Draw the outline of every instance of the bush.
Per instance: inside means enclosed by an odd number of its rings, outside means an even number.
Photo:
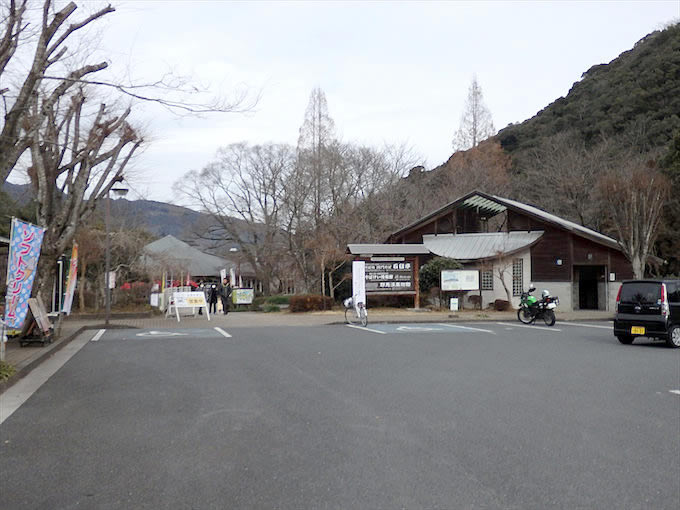
[[[273,296],[269,296],[266,300],[265,302],[269,304],[276,305],[289,304],[290,302],[291,296],[285,295],[277,295]]]
[[[427,293],[434,287],[438,287],[440,284],[442,270],[449,270],[460,269],[463,267],[457,260],[443,257],[434,257],[420,268],[419,277],[420,289],[421,293]]]
[[[279,306],[271,304],[265,304],[261,310],[265,313],[275,312],[279,312],[280,310]]]
[[[508,301],[500,299],[496,299],[494,302],[494,307],[496,311],[506,311],[511,309],[510,304]]]
[[[1,363],[0,361],[0,381],[4,381],[10,378],[15,372],[15,368],[11,365],[6,362],[2,361]]]
[[[299,295],[290,297],[290,312],[302,312],[320,310],[331,310],[334,301],[329,297],[320,295]]]

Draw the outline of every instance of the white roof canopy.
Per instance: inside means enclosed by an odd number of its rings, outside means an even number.
[[[424,246],[435,255],[461,260],[470,260],[487,259],[500,256],[508,255],[529,247],[540,239],[544,231],[534,231],[532,232],[512,232],[457,234],[423,235],[423,242]]]

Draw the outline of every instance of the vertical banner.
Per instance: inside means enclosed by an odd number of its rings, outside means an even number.
[[[77,243],[74,243],[71,256],[69,271],[67,279],[66,289],[62,311],[68,315],[70,315],[71,311],[75,288],[76,287],[78,264],[78,247]]]
[[[5,322],[10,329],[20,329],[24,321],[28,310],[28,301],[30,297],[33,283],[37,269],[41,246],[45,229],[17,219],[13,218],[12,223],[8,262],[7,287],[5,318]]]
[[[366,263],[363,261],[353,261],[352,266],[352,293],[355,305],[360,302],[366,304],[366,287],[365,276],[366,272],[365,269]]]

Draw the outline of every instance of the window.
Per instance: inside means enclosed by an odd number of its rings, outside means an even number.
[[[481,270],[481,290],[493,290],[493,270]]]
[[[513,296],[520,296],[523,291],[523,259],[513,259]]]

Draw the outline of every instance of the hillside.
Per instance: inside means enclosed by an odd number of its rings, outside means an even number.
[[[623,53],[608,64],[595,65],[582,75],[582,79],[574,84],[566,97],[561,97],[542,110],[535,116],[521,123],[504,128],[496,135],[502,146],[513,158],[513,167],[517,169],[522,157],[532,148],[538,146],[543,139],[566,130],[576,130],[587,144],[596,142],[601,133],[610,136],[638,132],[637,139],[650,149],[668,146],[673,136],[680,128],[680,24],[676,24],[664,30],[653,32],[642,39],[630,50]]]
[[[111,211],[112,225],[123,223],[130,228],[143,228],[159,238],[167,235],[171,235],[190,243],[204,250],[210,251],[214,249],[226,250],[232,245],[222,246],[218,243],[197,238],[196,234],[206,229],[210,222],[210,216],[184,207],[156,201],[119,199],[111,201]],[[2,189],[16,205],[27,204],[31,199],[33,195],[30,185],[19,185],[7,182]]]

